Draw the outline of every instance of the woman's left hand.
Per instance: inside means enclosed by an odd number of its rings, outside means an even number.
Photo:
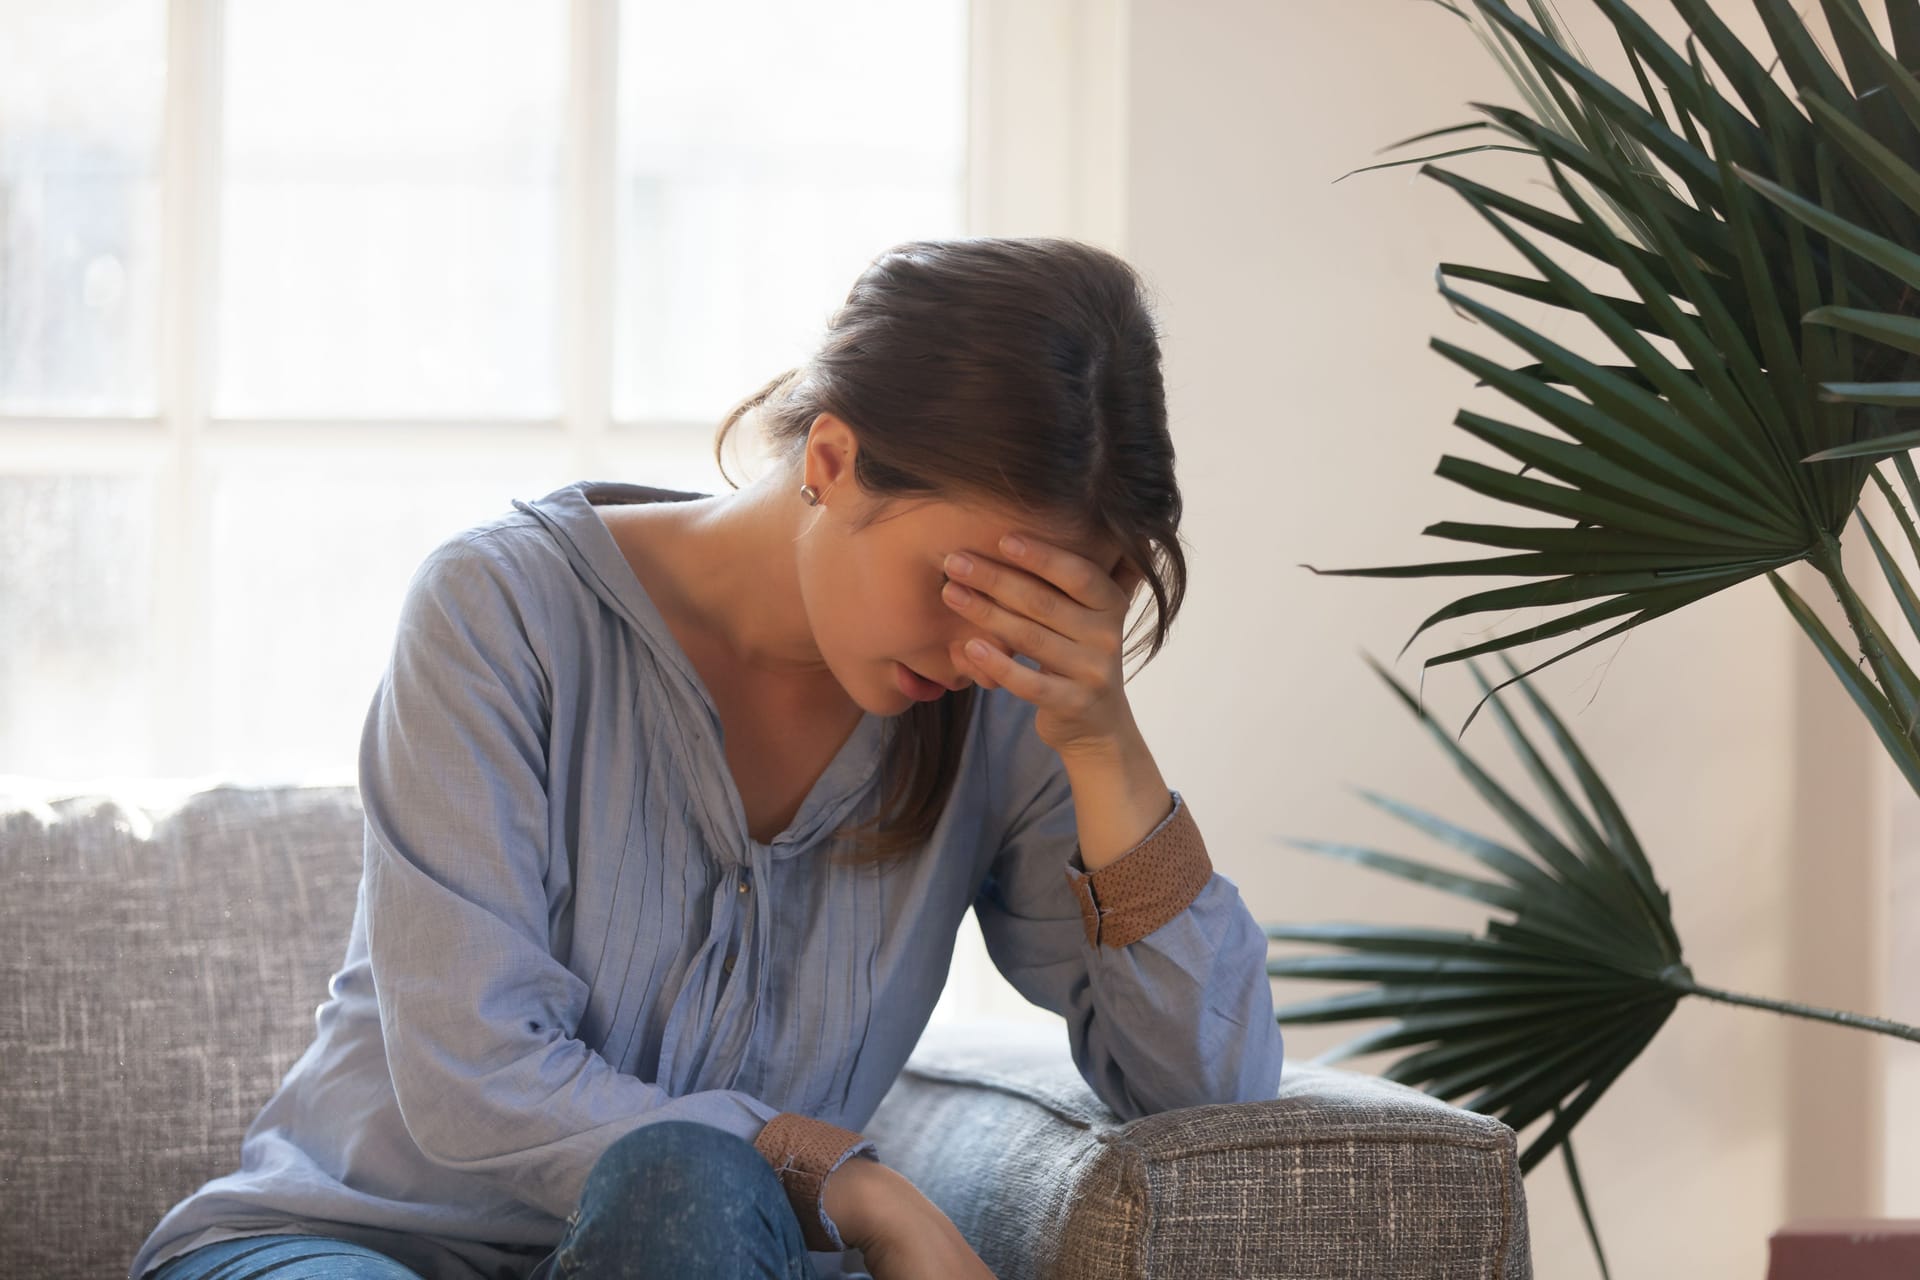
[[[1108,754],[1139,733],[1125,694],[1122,658],[1124,620],[1142,575],[1125,564],[1114,576],[1076,554],[1026,535],[1024,550],[1001,543],[998,561],[967,550],[973,568],[961,573],[950,555],[944,569],[951,581],[941,592],[949,607],[1041,665],[1039,672],[1029,669],[995,646],[975,639],[960,655],[962,671],[987,688],[1002,687],[1036,706],[1035,733],[1061,756]]]

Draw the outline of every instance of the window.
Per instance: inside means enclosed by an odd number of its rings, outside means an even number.
[[[38,776],[214,775],[260,781],[348,775],[407,576],[439,538],[575,478],[620,476],[718,492],[710,434],[732,402],[802,356],[865,261],[899,239],[967,234],[967,0],[669,3],[664,0],[16,0],[0,8],[0,692],[0,771]]]
[[[404,583],[431,547],[451,533],[579,478],[621,478],[719,493],[711,436],[732,403],[801,358],[863,264],[892,242],[966,234],[1077,236],[1118,249],[1124,29],[1112,0],[708,0],[408,0],[10,0],[0,7],[0,773],[85,784],[160,779],[351,783],[363,717],[384,665]],[[1043,1018],[1000,982],[969,922],[937,1018],[974,1010]]]

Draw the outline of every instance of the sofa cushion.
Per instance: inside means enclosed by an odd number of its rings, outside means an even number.
[[[146,802],[100,793],[62,799],[26,792],[17,784],[0,802],[0,937],[7,939],[0,969],[0,1102],[8,1160],[0,1168],[0,1257],[7,1275],[53,1280],[125,1276],[135,1250],[169,1207],[201,1184],[236,1167],[244,1129],[315,1034],[313,1016],[346,949],[362,859],[362,821],[355,787],[214,788]]]
[[[1273,1101],[1187,1108],[1122,1123],[1088,1088],[1071,1061],[1064,1025],[995,1022],[931,1025],[866,1130],[884,1156],[958,1225],[999,1280],[1144,1280],[1148,1277],[1480,1277],[1522,1280],[1532,1276],[1524,1193],[1513,1131],[1502,1123],[1377,1076],[1289,1061]]]

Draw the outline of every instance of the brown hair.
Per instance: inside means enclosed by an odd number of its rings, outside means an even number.
[[[724,477],[723,445],[738,420],[755,410],[779,463],[797,471],[816,416],[831,412],[856,433],[855,477],[877,502],[853,528],[866,528],[899,498],[986,504],[1030,512],[1069,541],[1111,539],[1152,591],[1157,613],[1147,662],[1160,651],[1186,592],[1186,561],[1177,537],[1182,508],[1167,423],[1157,328],[1140,275],[1119,256],[1070,238],[973,238],[899,243],[873,259],[856,280],[812,356],[736,404],[719,427],[714,452]],[[877,863],[902,856],[925,844],[950,797],[978,686],[970,686],[903,712],[885,762],[886,794],[877,817],[836,831],[859,845],[849,864]]]

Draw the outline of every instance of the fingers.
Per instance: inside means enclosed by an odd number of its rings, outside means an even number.
[[[1070,639],[1028,616],[1017,613],[988,596],[950,582],[943,590],[943,598],[955,611],[1002,640],[1011,651],[1025,654],[1054,669],[1067,669],[1072,666],[1071,653],[1075,647]],[[986,659],[988,670],[998,672],[1004,670],[989,653]],[[1001,661],[1011,661],[1002,655]]]

